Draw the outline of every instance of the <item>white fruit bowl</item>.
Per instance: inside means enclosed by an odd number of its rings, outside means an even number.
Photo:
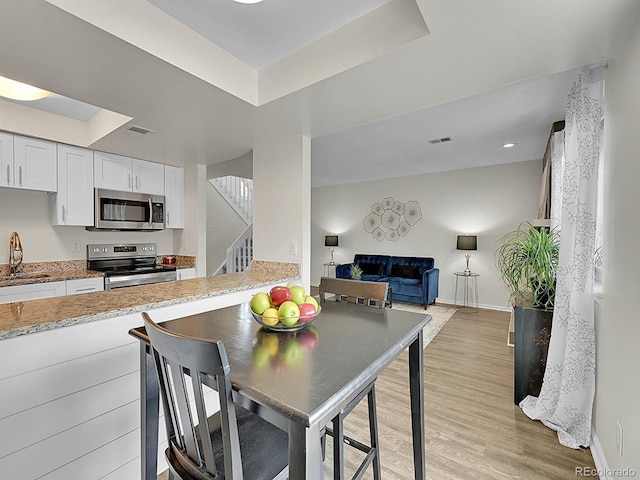
[[[262,316],[251,311],[253,318],[265,329],[270,331],[279,332],[293,332],[301,330],[306,328],[313,323],[315,319],[321,312],[321,307],[319,307],[317,312],[311,315],[300,315],[298,322],[293,325],[289,326],[284,325],[280,321],[275,325],[271,326],[264,323]]]

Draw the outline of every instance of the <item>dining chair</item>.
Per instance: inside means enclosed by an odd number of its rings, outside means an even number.
[[[332,419],[332,428],[326,428],[326,433],[333,437],[333,458],[334,480],[344,480],[344,443],[363,452],[365,456],[352,478],[355,480],[363,477],[369,465],[373,465],[374,480],[380,480],[381,474],[375,392],[375,382],[371,382],[346,406]],[[365,308],[384,308],[389,288],[387,282],[373,282],[325,277],[321,277],[319,288],[319,294],[321,301],[326,301],[326,294],[335,294],[335,301],[344,301],[361,305]],[[369,446],[344,434],[344,421],[347,416],[360,402],[365,396],[367,397],[369,424]],[[323,446],[325,440],[323,435]]]
[[[319,288],[319,295],[321,300],[326,300],[326,294],[333,294],[336,301],[341,301],[382,308],[388,305],[390,287],[387,282],[377,282],[356,280],[328,277],[321,277]]]
[[[169,480],[212,480],[216,479],[239,480],[267,480],[288,478],[288,434],[233,402],[230,378],[230,368],[224,344],[220,341],[190,337],[171,332],[156,324],[145,311],[142,317],[151,346],[160,388],[169,445],[165,452],[169,469]],[[219,411],[208,417],[205,402],[205,385],[217,391],[220,407]],[[189,382],[193,392],[191,400],[189,393]]]

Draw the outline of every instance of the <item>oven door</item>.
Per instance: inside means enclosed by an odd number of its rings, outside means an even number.
[[[164,230],[164,196],[146,194],[131,192],[125,192],[102,189],[95,189],[95,216],[94,229],[119,230]]]
[[[105,277],[105,290],[112,290],[120,288],[166,282],[177,280],[177,274],[175,270],[170,271],[147,273],[137,274],[117,275]]]

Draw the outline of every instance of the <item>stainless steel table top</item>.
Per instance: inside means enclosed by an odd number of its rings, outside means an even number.
[[[291,420],[307,425],[329,421],[353,393],[371,381],[413,341],[417,335],[431,319],[430,315],[389,309],[381,309],[325,300],[320,314],[308,328],[295,333],[271,333],[261,328],[253,318],[247,303],[161,323],[165,328],[189,336],[222,340],[226,347],[231,369],[231,377],[234,388],[243,395],[278,412]]]

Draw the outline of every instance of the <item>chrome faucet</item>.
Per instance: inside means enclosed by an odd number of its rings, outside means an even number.
[[[23,250],[20,238],[17,232],[12,232],[10,237],[9,244],[9,275],[15,275],[19,266],[22,264],[23,256]]]

